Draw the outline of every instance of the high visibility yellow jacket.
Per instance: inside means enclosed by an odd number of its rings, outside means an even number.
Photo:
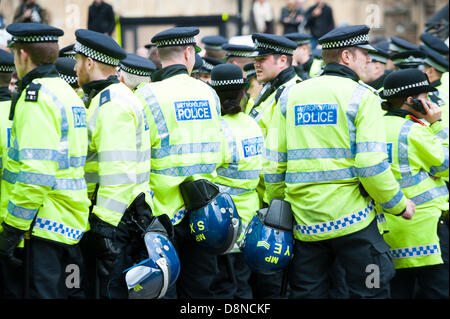
[[[145,193],[146,201],[153,210],[153,204],[148,182],[150,174],[150,150],[149,127],[142,104],[129,88],[117,80],[113,80],[111,84],[104,88],[92,98],[88,110],[87,116],[89,139],[89,148],[85,170],[89,191],[89,195],[95,204],[92,211],[97,217],[113,226],[117,226],[127,208],[139,193]]]
[[[237,114],[222,116],[222,126],[224,134],[222,165],[217,168],[217,177],[212,180],[217,184],[222,192],[229,193],[232,197],[242,221],[243,227],[242,236],[244,233],[245,229],[260,207],[260,203],[256,189],[259,182],[260,173],[262,168],[262,158],[264,142],[261,130],[252,118],[241,112]]]
[[[385,241],[390,245],[396,268],[418,267],[442,263],[441,254],[437,229],[439,219],[443,211],[449,211],[449,198],[447,186],[442,178],[434,179],[430,177],[449,177],[449,162],[448,135],[444,132],[442,122],[438,121],[429,126],[424,126],[411,119],[408,112],[400,110],[395,110],[387,113],[384,119],[386,129],[388,156],[392,171],[406,196],[416,204],[416,210],[412,219],[408,220],[387,214],[386,216],[389,232],[384,234]]]
[[[309,74],[311,78],[319,76],[322,71],[322,68],[324,64],[323,59],[315,58],[314,59],[310,69]]]
[[[37,67],[21,80],[25,87],[16,104],[11,133],[12,144],[8,152],[4,166],[2,185],[0,221],[22,230],[32,229],[32,235],[38,237],[69,245],[78,243],[88,227],[89,202],[84,174],[84,167],[87,150],[87,135],[85,107],[80,99],[69,85],[57,75],[55,65],[46,65]]]
[[[147,101],[146,112],[150,127],[151,153],[151,164],[150,187],[154,192],[155,215],[167,214],[172,220],[172,224],[178,224],[185,215],[183,199],[179,190],[179,185],[186,180],[196,180],[202,178],[210,180],[215,176],[216,166],[221,163],[221,150],[222,134],[220,119],[220,101],[214,89],[205,83],[189,76],[186,68],[180,64],[161,69],[158,76],[162,80],[139,86],[134,93],[140,95]]]
[[[358,231],[366,227],[375,217],[373,200],[379,203],[388,213],[401,214],[406,206],[406,199],[389,168],[387,161],[384,127],[380,109],[379,98],[370,87],[361,82],[357,82],[358,76],[346,67],[336,64],[326,65],[324,75],[303,82],[286,89],[279,100],[265,141],[266,157],[263,168],[266,185],[265,201],[269,202],[274,198],[283,199],[291,203],[296,223],[294,234],[297,239],[305,241],[314,241],[338,237]],[[370,197],[362,196],[359,183],[363,185]]]
[[[3,156],[7,156],[7,152],[10,145],[11,128],[12,122],[9,118],[10,111],[11,99],[10,93],[7,87],[0,87],[0,181],[2,176],[3,170]]]

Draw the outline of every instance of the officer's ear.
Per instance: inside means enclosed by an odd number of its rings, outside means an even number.
[[[352,51],[347,49],[345,49],[341,51],[341,58],[342,62],[346,65],[350,64],[353,57]]]

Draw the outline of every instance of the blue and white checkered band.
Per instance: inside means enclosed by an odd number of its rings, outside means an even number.
[[[110,65],[114,66],[118,66],[120,61],[120,60],[109,56],[105,54],[90,48],[86,46],[79,42],[75,42],[74,49],[75,52],[80,53],[97,61]]]
[[[242,78],[240,79],[225,80],[219,81],[211,81],[211,85],[214,86],[225,86],[229,85],[242,84],[244,83],[244,79]]]
[[[36,43],[39,42],[57,42],[59,37],[58,36],[42,35],[32,35],[30,36],[13,36],[12,39],[13,42]]]
[[[61,78],[69,84],[71,85],[74,84],[78,83],[78,78],[76,77],[63,74],[59,73],[60,78]]]
[[[429,85],[429,81],[425,80],[424,81],[407,85],[405,86],[400,87],[391,89],[384,89],[383,92],[384,96],[388,97],[389,96],[395,95],[400,92],[405,90],[417,87],[425,86]]]
[[[121,63],[120,62],[119,66],[121,70],[130,74],[141,76],[149,76],[151,75],[151,71],[141,70],[129,67]]]
[[[276,45],[271,43],[263,42],[261,42],[256,39],[255,39],[254,43],[256,48],[258,49],[273,50],[276,52],[284,53],[285,54],[289,55],[293,55],[294,49],[289,48],[281,46]]]
[[[322,49],[332,49],[345,47],[349,47],[358,45],[362,45],[369,44],[369,35],[367,34],[364,34],[342,40],[326,42],[322,43]]]
[[[159,47],[175,46],[192,45],[196,44],[195,38],[193,37],[184,37],[182,38],[178,38],[162,40],[155,41],[156,46]]]
[[[9,73],[14,71],[14,65],[0,65],[0,72],[3,73]]]

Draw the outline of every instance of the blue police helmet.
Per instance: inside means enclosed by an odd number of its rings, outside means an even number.
[[[156,232],[147,232],[144,237],[144,241],[148,252],[148,258],[133,266],[125,270],[125,279],[128,287],[130,299],[153,299],[163,297],[166,293],[169,287],[175,283],[180,272],[180,263],[177,252],[169,239],[160,233]]]
[[[274,199],[268,207],[258,211],[249,224],[247,228],[240,246],[243,256],[251,270],[258,273],[267,274],[271,274],[279,272],[285,269],[288,265],[293,255],[293,242],[294,244],[292,229],[293,223],[292,214],[289,203],[282,200]]]
[[[231,249],[239,236],[242,228],[242,223],[237,211],[236,207],[231,197],[228,193],[219,193],[208,205],[190,212],[189,214],[190,234],[196,242],[211,254],[221,254],[225,253]]]

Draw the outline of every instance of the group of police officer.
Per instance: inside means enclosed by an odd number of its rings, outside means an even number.
[[[310,36],[303,34],[252,34],[254,47],[217,43],[201,58],[195,38],[200,32],[196,27],[177,27],[160,32],[151,39],[161,63],[159,70],[147,59],[126,52],[109,36],[85,29],[75,31],[76,43],[60,51],[57,42],[63,31],[51,26],[32,23],[15,23],[8,26],[13,55],[0,50],[1,151],[0,250],[0,296],[4,298],[358,298],[448,298],[448,47],[439,39],[425,33],[418,62],[409,42],[395,37],[385,47],[369,45],[369,27],[362,25],[336,28],[318,40],[323,50],[314,57],[310,50]],[[14,68],[20,80],[12,98],[5,89]],[[214,51],[224,50],[227,55],[212,57]],[[394,62],[396,71],[387,71],[389,62]]]

